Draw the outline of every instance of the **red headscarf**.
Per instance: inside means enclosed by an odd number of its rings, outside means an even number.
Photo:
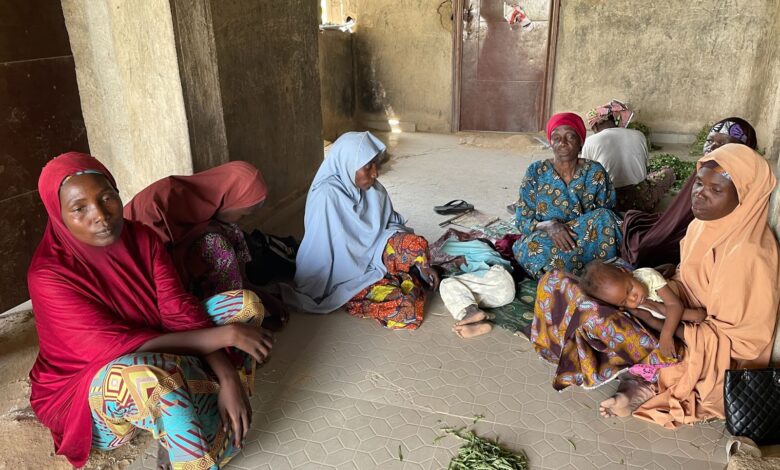
[[[170,176],[157,181],[140,192],[125,206],[124,213],[125,218],[140,222],[152,228],[173,250],[172,254],[176,267],[186,284],[191,274],[185,266],[189,245],[208,230],[218,212],[228,209],[248,208],[266,200],[267,186],[260,171],[248,162],[234,161],[188,176]]]
[[[553,115],[549,120],[546,127],[546,134],[549,143],[551,140],[551,134],[558,126],[566,125],[574,128],[580,138],[580,144],[584,143],[586,136],[586,130],[584,122],[580,116],[574,113],[567,112],[563,113],[558,113]]]
[[[196,299],[184,291],[162,242],[151,230],[140,224],[125,221],[119,241],[105,247],[95,247],[76,240],[62,221],[59,193],[60,186],[67,177],[82,172],[101,173],[116,188],[114,178],[99,161],[89,155],[72,152],[56,157],[45,166],[39,178],[38,189],[49,218],[43,237],[35,253],[28,272],[28,282],[41,349],[30,375],[32,388],[30,402],[39,420],[51,430],[57,453],[66,456],[75,467],[83,466],[88,457],[92,438],[92,423],[88,400],[89,385],[99,369],[120,356],[132,352],[149,340],[167,332],[189,330],[213,326]]]

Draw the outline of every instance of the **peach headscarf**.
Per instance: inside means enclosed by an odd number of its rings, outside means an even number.
[[[680,287],[684,303],[689,307],[705,307],[708,315],[707,321],[697,325],[685,324],[686,354],[681,364],[661,370],[659,378],[659,393],[637,409],[635,416],[672,428],[707,419],[724,417],[723,386],[726,370],[735,367],[764,367],[768,362],[780,299],[778,284],[780,277],[780,259],[777,242],[767,223],[769,198],[776,182],[768,163],[748,146],[730,143],[701,158],[698,165],[713,160],[729,174],[737,189],[740,203],[731,214],[714,221],[694,220],[689,226],[686,236],[681,243],[681,261],[678,274],[672,282]]]

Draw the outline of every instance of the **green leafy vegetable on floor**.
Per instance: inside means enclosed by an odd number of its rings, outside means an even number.
[[[641,122],[637,121],[632,121],[628,124],[627,128],[637,130],[643,133],[645,137],[648,150],[657,150],[661,149],[661,146],[652,143],[650,137],[651,131],[649,127],[645,124]]]
[[[402,447],[399,443],[398,449],[398,453],[399,461],[403,461],[404,459],[402,451]]]
[[[653,157],[648,163],[648,172],[657,171],[666,168],[671,169],[675,175],[675,182],[673,188],[678,191],[695,170],[696,166],[696,162],[680,160],[677,156],[670,154],[663,154]]]
[[[482,420],[486,417],[484,415],[480,414],[479,415],[475,415],[473,418],[473,423],[475,424],[481,420]]]
[[[689,152],[691,156],[701,156],[703,153],[703,146],[706,141],[706,139],[713,124],[705,124],[698,132],[694,141],[691,145]]]
[[[477,435],[472,431],[461,428],[442,428],[444,432],[459,438],[466,442],[458,450],[458,454],[450,462],[448,470],[528,470],[528,462],[526,454],[521,450],[519,454],[515,454],[502,448],[495,442]]]
[[[576,450],[576,446],[573,441],[573,440],[569,438],[565,438],[569,443],[572,446],[573,450]]]

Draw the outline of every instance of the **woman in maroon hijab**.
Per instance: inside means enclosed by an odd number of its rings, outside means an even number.
[[[124,217],[140,222],[152,228],[169,248],[175,265],[186,289],[202,300],[226,290],[249,289],[259,294],[273,319],[268,318],[265,325],[278,330],[287,319],[287,312],[277,299],[260,291],[246,276],[245,265],[252,259],[242,231],[237,224],[240,220],[255,213],[264,203],[267,193],[267,186],[260,171],[248,162],[234,161],[188,176],[170,176],[156,181],[140,192],[125,206]]]
[[[52,160],[44,168],[39,179],[39,192],[50,219],[29,268],[28,282],[41,349],[31,372],[31,404],[40,421],[51,430],[56,451],[78,467],[85,464],[91,446],[108,450],[131,440],[138,428],[148,429],[164,444],[174,465],[192,462],[198,468],[216,469],[237,451],[248,429],[251,412],[246,394],[251,391],[255,361],[265,361],[273,339],[259,327],[264,307],[250,291],[232,291],[208,299],[203,306],[183,289],[165,247],[150,228],[122,218],[122,204],[112,175],[93,156],[77,153],[67,153]]]

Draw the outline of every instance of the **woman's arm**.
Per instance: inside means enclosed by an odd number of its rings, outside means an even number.
[[[536,165],[532,164],[528,169],[522,181],[519,191],[519,198],[517,202],[515,216],[516,220],[515,222],[518,229],[524,236],[528,236],[535,230],[537,225],[536,214],[536,174],[535,169]]]
[[[616,202],[616,193],[609,176],[603,166],[597,162],[593,161],[590,163],[596,167],[588,177],[588,184],[592,185],[586,190],[592,193],[594,197],[592,207],[586,208],[588,211],[600,208],[614,209]]]
[[[224,433],[228,431],[228,427],[232,428],[234,439],[233,443],[236,448],[240,448],[243,440],[247,433],[251,424],[252,408],[247,396],[241,385],[237,371],[223,351],[219,350],[203,357],[217,378],[220,386],[217,403]]]
[[[269,331],[250,325],[241,323],[235,323],[230,325],[164,334],[151,339],[142,344],[136,351],[141,352],[152,352],[204,356],[228,347],[235,347],[250,355],[259,362],[264,362],[270,352],[273,342],[273,338]]]
[[[660,347],[662,354],[671,357],[676,357],[676,351],[673,339],[676,330],[680,323],[683,313],[684,307],[678,296],[674,293],[668,285],[665,285],[657,291],[663,302],[665,309],[665,317],[660,333]]]

